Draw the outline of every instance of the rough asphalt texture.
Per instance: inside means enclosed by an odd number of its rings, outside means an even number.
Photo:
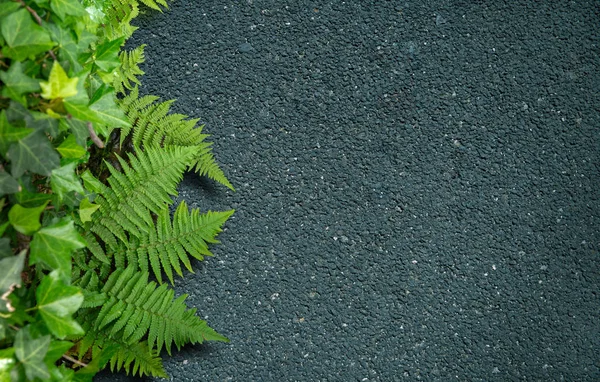
[[[179,198],[205,210],[237,209],[212,252],[217,256],[196,265],[197,273],[176,282],[178,292],[190,294],[188,304],[196,306],[212,327],[232,339],[230,344],[213,343],[186,348],[165,362],[173,381],[600,381],[600,7],[597,1],[320,1],[249,0],[225,2],[176,0],[164,14],[153,12],[139,18],[132,46],[148,43],[143,92],[177,100],[175,111],[201,118],[214,143],[214,154],[238,192],[189,175],[182,184]],[[98,381],[129,379],[105,374]]]

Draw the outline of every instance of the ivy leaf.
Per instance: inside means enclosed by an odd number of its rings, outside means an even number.
[[[8,221],[0,225],[0,236],[2,236],[8,227],[10,223]],[[3,198],[4,199],[0,199],[0,211],[5,205],[5,199]]]
[[[0,350],[0,382],[11,382],[12,378],[11,372],[15,365],[17,361],[14,357],[15,349],[11,347],[11,348],[4,349]]]
[[[59,360],[62,356],[64,354],[74,345],[72,342],[66,341],[59,341],[53,340],[50,344],[46,356],[43,358],[46,364],[50,363],[52,364]]]
[[[83,223],[87,222],[92,221],[91,217],[95,211],[97,211],[100,207],[99,205],[91,203],[87,197],[80,202],[79,208],[79,212],[80,218]]]
[[[92,192],[98,193],[102,193],[105,187],[98,179],[93,176],[89,170],[86,170],[81,176],[82,179],[84,183],[84,187],[88,190]]]
[[[26,118],[26,126],[32,128],[44,131],[50,135],[54,138],[57,137],[59,131],[58,128],[58,123],[57,119],[53,117],[49,114],[38,112],[30,112],[30,118]],[[57,115],[56,113],[53,114]]]
[[[81,121],[86,122],[90,121],[91,122],[100,122],[100,119],[95,112],[90,109],[86,104],[78,102],[69,101],[65,100],[63,103],[68,113],[74,118]]]
[[[87,30],[83,29],[84,30],[79,30],[77,31],[78,39],[77,38],[79,50],[83,52],[88,50],[89,46],[93,43],[97,41],[98,37],[96,34],[92,33]],[[91,18],[91,15],[89,11],[92,7],[89,7],[85,9],[87,13]]]
[[[11,194],[19,192],[21,187],[17,181],[12,177],[4,171],[0,171],[0,195]]]
[[[0,79],[4,82],[5,86],[2,91],[2,95],[12,99],[26,106],[26,102],[22,94],[32,92],[39,91],[40,89],[39,81],[24,74],[23,71],[21,62],[15,61],[11,65],[8,71],[4,72],[5,71],[0,72]]]
[[[25,128],[15,128],[9,124],[5,110],[1,110],[0,113],[0,154],[4,156],[8,149],[10,143],[24,138],[32,132],[33,132],[33,129]]]
[[[27,170],[37,174],[49,176],[54,168],[60,167],[60,158],[58,154],[52,147],[48,139],[42,131],[37,131],[28,135],[24,138],[17,141],[17,143],[11,145],[6,155],[12,162],[12,168],[11,170],[13,177],[18,178]]]
[[[70,63],[70,67],[73,73],[79,72],[82,68],[78,61],[78,57],[80,52],[79,46],[76,42],[72,31],[63,28],[56,24],[48,24],[46,27],[50,32],[53,41],[55,41],[58,45],[59,58],[62,60],[66,60]]]
[[[31,338],[28,328],[17,331],[14,344],[16,358],[23,364],[28,379],[32,380],[36,377],[46,381],[50,376],[47,367],[43,361],[48,349],[51,339],[50,335],[43,336],[35,339]]]
[[[115,127],[129,127],[130,124],[122,109],[116,105],[114,91],[106,93],[97,101],[89,106],[90,109],[94,111],[99,118],[98,122]]]
[[[75,172],[76,163],[73,162],[52,171],[50,179],[50,184],[52,189],[58,196],[61,201],[65,193],[73,191],[83,194],[84,192],[80,179]]]
[[[82,157],[88,151],[78,144],[74,135],[70,134],[57,148],[56,150],[60,153],[63,158],[68,158],[77,159]]]
[[[60,271],[62,276],[69,280],[71,275],[71,255],[72,251],[85,247],[86,243],[74,227],[74,223],[70,219],[66,218],[54,224],[40,229],[33,237],[30,247],[30,265],[42,262],[46,264],[51,268]]]
[[[71,119],[63,119],[71,132],[72,132],[78,145],[86,147],[87,139],[89,136],[89,131],[87,127],[85,122],[73,118]]]
[[[83,104],[87,105],[89,102],[88,89],[90,85],[88,79],[91,79],[90,72],[86,70],[79,73],[76,77],[79,79],[77,83],[77,94],[76,94],[65,99],[65,101],[72,103]]]
[[[15,2],[3,2],[5,3],[0,3],[0,18],[1,18],[19,9],[21,5]]]
[[[7,16],[2,19],[2,24],[0,29],[7,45],[2,49],[2,53],[7,57],[17,61],[21,61],[50,49],[56,44],[51,40],[48,32],[34,22],[30,13],[24,8]]]
[[[44,361],[48,368],[52,376],[51,381],[62,382],[68,382],[73,381],[74,371],[68,368],[63,364],[58,367],[55,366],[56,363],[74,344],[68,341],[61,341],[53,340],[50,344],[46,355]]]
[[[32,118],[31,113],[26,107],[19,103],[11,101],[7,110],[6,108],[6,114],[8,122],[19,127],[27,126],[27,121]],[[25,122],[25,124],[22,123]]]
[[[96,102],[101,99],[104,95],[113,91],[114,89],[108,85],[103,83],[94,91],[92,96],[90,99],[89,104],[92,104]]]
[[[1,237],[3,238],[0,238],[0,259],[3,259],[7,257],[12,257],[13,255],[10,243],[10,239],[5,237]],[[4,224],[5,225],[9,224],[8,223],[8,222]]]
[[[57,338],[62,339],[71,334],[83,334],[85,330],[70,316],[79,309],[84,299],[83,293],[78,287],[66,285],[61,279],[57,271],[53,271],[43,279],[36,291],[36,297],[38,302],[37,307],[42,317],[48,328]]]
[[[58,367],[52,362],[45,361],[47,366],[49,367],[52,378],[51,381],[60,382],[73,382],[75,375],[75,370],[71,369],[64,364],[62,364]]]
[[[81,3],[76,0],[51,0],[50,4],[51,8],[63,21],[66,15],[81,16],[85,15],[85,10],[81,4]]]
[[[11,125],[8,120],[6,110],[0,110],[0,138],[2,141],[7,143],[16,141],[25,137],[31,133],[34,129],[26,128],[17,128]]]
[[[120,65],[120,61],[118,57],[119,52],[122,45],[124,41],[124,37],[111,41],[109,41],[99,45],[96,50],[94,63],[101,69],[106,72],[110,72],[116,68]]]
[[[30,111],[21,104],[11,100],[9,107],[6,111],[7,119],[10,123],[20,126],[25,122],[25,126],[31,128],[38,130],[41,130],[49,134],[53,137],[56,137],[58,133],[58,121],[47,114],[35,111]]]
[[[15,196],[16,202],[24,207],[36,207],[47,202],[51,200],[51,194],[31,192],[25,187],[22,187],[21,191],[13,195]]]
[[[0,261],[0,294],[3,294],[7,291],[14,285],[21,285],[21,273],[23,269],[26,255],[26,250],[23,250],[19,255],[7,257],[1,260]]]
[[[47,204],[47,202],[40,206],[31,208],[25,208],[18,204],[16,204],[9,210],[8,217],[9,221],[17,231],[25,235],[31,235],[41,228],[40,217]]]
[[[77,85],[79,78],[69,78],[60,64],[56,61],[54,61],[49,77],[49,81],[41,81],[40,84],[42,90],[41,96],[46,99],[65,98],[73,96],[77,94]]]

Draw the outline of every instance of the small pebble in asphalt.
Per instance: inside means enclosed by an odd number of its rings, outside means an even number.
[[[254,49],[250,43],[243,43],[238,46],[239,53],[247,53],[253,50],[255,50]]]

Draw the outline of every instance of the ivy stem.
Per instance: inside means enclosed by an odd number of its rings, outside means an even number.
[[[63,354],[62,357],[63,358],[73,363],[83,367],[87,367],[88,365],[72,357],[65,354]]]
[[[19,3],[28,10],[35,19],[40,26],[42,26],[42,20],[35,10],[32,9],[32,8],[25,4],[24,0],[18,0]],[[57,58],[53,51],[49,49],[48,53],[56,62]]]
[[[39,25],[41,26],[42,24],[42,20],[37,13],[37,12],[30,7],[25,4],[24,0],[19,0],[19,3],[29,11],[36,20]]]
[[[93,127],[92,123],[88,121],[87,123],[87,127],[91,138],[98,148],[102,148],[101,149],[105,147],[103,142],[102,141],[97,135]]]

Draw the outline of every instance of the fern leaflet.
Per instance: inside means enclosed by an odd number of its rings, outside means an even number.
[[[144,71],[139,68],[139,64],[144,62],[144,49],[146,45],[144,44],[130,51],[121,51],[119,55],[120,67],[116,70],[113,84],[116,94],[125,94],[126,91],[134,88],[134,84],[139,85],[141,84],[137,77],[143,75]]]
[[[179,263],[183,263],[187,270],[193,273],[189,255],[199,260],[203,260],[204,256],[213,256],[208,247],[208,243],[219,243],[214,237],[221,231],[221,227],[234,211],[216,212],[210,211],[202,215],[198,209],[189,210],[187,205],[184,201],[179,204],[171,220],[169,209],[167,205],[159,212],[156,220],[155,227],[142,234],[139,238],[135,238],[127,244],[121,244],[120,249],[113,254],[118,264],[127,264],[137,266],[143,271],[148,271],[150,266],[159,283],[162,283],[162,271],[166,274],[169,280],[173,284],[173,271],[183,278],[182,269]]]
[[[133,19],[139,15],[139,6],[137,0],[116,0],[105,2],[106,7],[104,10],[105,16],[105,29],[106,37],[111,40],[121,37],[129,38],[137,28],[130,24]]]
[[[83,359],[87,353],[91,351],[91,358],[95,360],[100,357],[103,351],[108,351],[111,372],[123,370],[128,374],[137,375],[141,377],[147,375],[164,378],[168,377],[162,363],[159,353],[156,349],[151,349],[146,341],[142,341],[134,343],[126,342],[116,336],[108,337],[104,331],[95,329],[92,327],[86,329],[86,335],[78,341],[79,353],[79,358]]]
[[[104,242],[113,247],[117,247],[117,238],[124,242],[128,241],[124,230],[137,237],[148,231],[149,227],[154,224],[150,213],[157,213],[162,210],[164,203],[172,203],[171,196],[177,195],[176,188],[190,162],[198,150],[193,147],[178,147],[172,146],[163,148],[148,148],[144,151],[137,150],[137,155],[129,155],[130,163],[118,157],[122,172],[118,172],[113,166],[107,163],[111,176],[107,179],[111,187],[105,187],[96,202],[100,207],[89,231],[96,233]]]
[[[130,134],[134,146],[153,147],[171,145],[187,147],[191,146],[199,148],[192,166],[199,175],[206,176],[220,183],[233,190],[233,187],[217,164],[212,153],[212,143],[204,141],[209,135],[201,133],[204,125],[196,126],[198,119],[188,119],[186,115],[173,113],[169,113],[173,100],[157,103],[157,98],[146,96],[138,99],[140,90],[136,87],[121,101],[121,105],[133,127],[121,130],[121,144]]]
[[[157,287],[156,283],[148,281],[148,272],[138,272],[137,267],[129,267],[125,269],[117,269],[108,279],[101,292],[105,294],[107,299],[97,316],[95,323],[94,330],[104,330],[112,338],[120,338],[123,342],[131,344],[139,342],[146,335],[149,347],[159,352],[164,347],[170,355],[173,342],[179,350],[185,343],[201,343],[207,340],[223,341],[228,342],[228,340],[209,327],[206,323],[195,315],[196,309],[186,309],[185,300],[188,295],[183,295],[174,300],[174,291],[164,284]]]
[[[162,12],[162,10],[159,5],[164,6],[162,7],[168,8],[167,2],[164,0],[140,0],[142,3],[149,7],[158,11]]]

